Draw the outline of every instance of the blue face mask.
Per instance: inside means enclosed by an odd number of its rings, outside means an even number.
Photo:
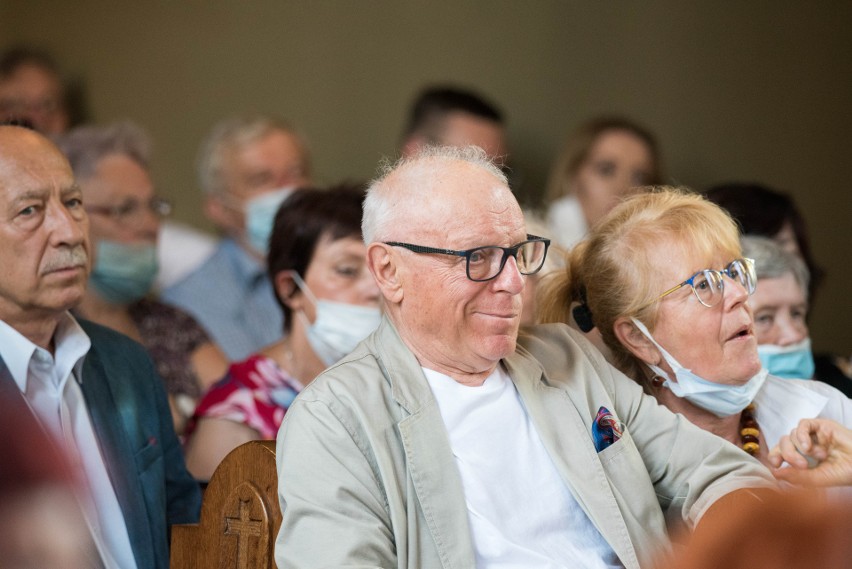
[[[787,379],[812,379],[815,371],[815,365],[812,353],[810,337],[807,337],[798,343],[786,346],[781,346],[770,344],[758,345],[758,354],[761,361],[770,374]]]
[[[245,207],[246,223],[246,237],[250,246],[265,257],[269,249],[269,242],[273,229],[275,216],[280,206],[287,197],[293,192],[293,188],[283,188],[261,194],[247,201]]]
[[[104,240],[97,242],[95,263],[89,280],[90,284],[99,297],[113,304],[127,304],[142,298],[150,291],[158,271],[156,248],[153,244],[136,245]]]
[[[695,405],[711,412],[720,417],[725,417],[739,413],[750,404],[762,386],[768,374],[766,369],[762,368],[759,372],[743,385],[735,385],[716,383],[704,379],[683,366],[654,340],[645,325],[636,319],[631,319],[639,329],[658,349],[675,374],[677,381],[673,381],[664,370],[654,365],[648,365],[656,374],[665,379],[663,385],[672,391],[676,396],[686,399]]]

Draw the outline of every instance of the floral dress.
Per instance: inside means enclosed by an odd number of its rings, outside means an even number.
[[[191,434],[199,419],[206,418],[224,419],[247,425],[258,432],[261,439],[274,439],[287,409],[303,387],[300,382],[279,367],[274,360],[262,355],[254,355],[243,361],[232,364],[224,378],[217,383],[204,395],[187,427],[187,435]]]

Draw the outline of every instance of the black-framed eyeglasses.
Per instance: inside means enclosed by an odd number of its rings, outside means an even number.
[[[712,307],[719,303],[724,293],[724,282],[723,275],[740,284],[746,291],[750,295],[754,293],[757,281],[754,264],[754,260],[747,258],[740,258],[733,261],[725,268],[721,270],[707,269],[695,273],[688,279],[665,291],[656,298],[642,306],[640,310],[669,295],[685,286],[690,286],[697,300],[706,307]]]
[[[481,282],[490,280],[498,276],[503,269],[509,256],[514,257],[520,273],[524,275],[536,274],[543,266],[550,243],[549,239],[543,238],[528,234],[526,240],[511,247],[489,246],[484,246],[466,250],[454,250],[429,247],[394,241],[383,242],[387,245],[404,248],[416,253],[452,255],[465,258],[467,276],[471,281]]]
[[[119,223],[132,223],[138,221],[141,215],[146,209],[159,218],[163,218],[171,214],[172,206],[170,202],[162,198],[154,197],[146,202],[142,202],[135,200],[130,200],[120,205],[110,206],[85,205],[85,210],[89,213],[93,213],[107,216]]]

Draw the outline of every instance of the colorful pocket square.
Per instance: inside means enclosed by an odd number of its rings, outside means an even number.
[[[620,439],[622,435],[622,428],[615,416],[606,408],[602,406],[598,411],[595,419],[592,425],[592,433],[596,450],[599,453]]]

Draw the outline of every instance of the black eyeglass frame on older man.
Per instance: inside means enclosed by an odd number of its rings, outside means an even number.
[[[537,273],[543,267],[548,249],[551,243],[550,239],[528,234],[526,240],[510,247],[492,246],[483,246],[465,250],[455,250],[430,247],[401,242],[391,241],[383,242],[388,246],[401,247],[418,254],[435,254],[450,255],[464,258],[466,262],[466,274],[468,279],[475,282],[484,282],[496,278],[502,271],[509,256],[515,258],[519,272],[523,275],[531,275]],[[499,263],[495,262],[499,258]]]

